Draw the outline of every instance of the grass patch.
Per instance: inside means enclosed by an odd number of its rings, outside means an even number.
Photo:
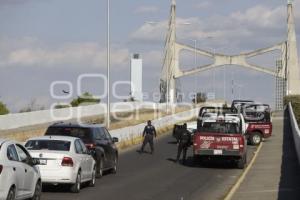
[[[291,102],[295,116],[299,126],[300,124],[300,95],[289,95],[284,98],[284,104],[286,105],[290,102]]]

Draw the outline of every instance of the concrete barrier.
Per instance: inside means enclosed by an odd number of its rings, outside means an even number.
[[[74,107],[59,109],[54,109],[38,111],[25,113],[19,113],[3,115],[0,115],[0,130],[5,130],[41,124],[52,123],[58,121],[63,121],[88,117],[100,115],[104,115],[106,112],[106,104],[102,103],[101,104],[91,105],[78,107]],[[151,102],[122,102],[118,103],[111,103],[111,112],[129,112],[141,109],[165,109],[166,104],[159,104]]]
[[[300,135],[299,126],[296,119],[291,103],[289,103],[288,106],[289,114],[290,118],[290,122],[292,130],[295,146],[297,154],[299,165],[300,163]]]
[[[191,110],[179,113],[173,115],[169,115],[152,121],[152,123],[156,128],[157,129],[163,128],[167,126],[172,125],[176,123],[189,120],[197,116],[198,112],[199,112],[199,108],[196,108]],[[113,130],[110,131],[112,137],[118,137],[120,141],[120,142],[125,141],[129,141],[141,136],[143,131],[146,124],[144,122],[143,124],[139,124],[134,126]]]

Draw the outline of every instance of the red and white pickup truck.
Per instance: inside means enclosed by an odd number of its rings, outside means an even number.
[[[246,136],[250,144],[255,145],[259,145],[262,141],[263,138],[267,138],[271,137],[273,128],[271,120],[271,110],[268,104],[258,104],[252,103],[250,104],[246,104],[241,107],[241,113],[243,114],[245,121],[247,129],[246,130]]]
[[[205,112],[200,114],[203,117],[199,117],[197,131],[194,135],[193,140],[193,149],[194,159],[200,161],[214,159],[221,159],[235,161],[238,168],[242,169],[246,166],[247,160],[247,140],[245,136],[245,123],[242,114],[215,113],[209,113]]]

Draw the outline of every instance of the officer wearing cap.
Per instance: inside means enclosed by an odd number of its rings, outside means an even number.
[[[140,152],[144,152],[144,148],[147,143],[149,143],[151,150],[151,154],[155,153],[154,152],[154,141],[153,143],[154,137],[158,136],[156,134],[156,132],[155,127],[152,125],[150,119],[147,123],[147,124],[144,129],[143,134],[143,138],[144,138],[142,146]]]
[[[188,124],[184,123],[183,128],[181,130],[181,134],[179,135],[178,144],[177,143],[178,147],[176,163],[178,163],[180,158],[181,153],[183,152],[183,164],[185,163],[186,159],[186,155],[188,148],[191,144],[192,138],[191,139],[191,134],[187,129],[187,125]]]

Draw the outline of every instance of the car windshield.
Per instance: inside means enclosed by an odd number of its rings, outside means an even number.
[[[52,140],[29,140],[25,145],[25,147],[29,150],[42,150],[59,151],[69,151],[70,149],[71,142],[70,141]]]
[[[204,132],[219,133],[232,134],[236,134],[240,133],[238,124],[237,123],[233,123],[215,122],[205,122],[201,128],[200,126],[200,132]]]
[[[45,136],[46,135],[51,135],[64,136],[68,136],[80,138],[84,143],[88,143],[91,142],[92,139],[91,138],[90,129],[86,128],[74,127],[50,127],[46,132]]]

